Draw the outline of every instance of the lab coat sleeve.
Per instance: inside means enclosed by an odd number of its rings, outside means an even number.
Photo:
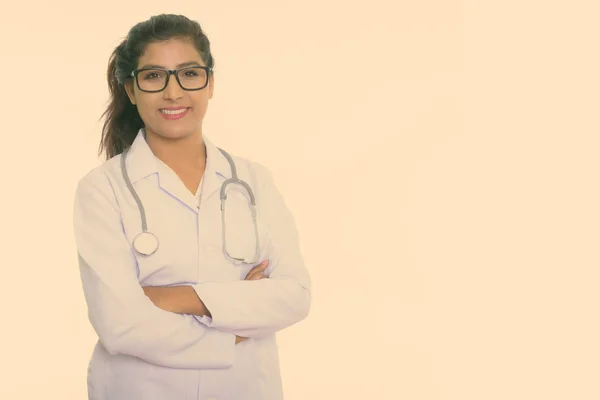
[[[74,205],[74,230],[79,259],[79,266],[83,289],[88,308],[88,317],[101,342],[111,355],[120,354],[133,356],[153,364],[175,368],[228,368],[233,364],[235,349],[235,335],[213,329],[201,324],[192,316],[175,314],[157,308],[145,294],[137,278],[137,265],[130,245],[125,235],[119,210],[111,185],[106,175],[98,173],[80,180],[77,186]]]
[[[261,207],[263,217],[267,221],[269,263],[267,279],[249,281],[245,280],[226,282],[205,282],[194,285],[194,289],[212,315],[197,318],[208,326],[244,337],[260,337],[272,334],[296,323],[307,317],[311,302],[311,280],[303,259],[299,245],[299,238],[294,219],[283,198],[276,186],[269,170],[256,163],[259,190],[256,195],[257,207]]]

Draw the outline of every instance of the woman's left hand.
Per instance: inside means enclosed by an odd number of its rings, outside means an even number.
[[[244,280],[259,280],[267,277],[265,273],[265,271],[269,264],[269,260],[266,260],[254,267],[249,271]]]

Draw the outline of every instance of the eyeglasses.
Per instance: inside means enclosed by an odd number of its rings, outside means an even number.
[[[200,90],[206,87],[208,83],[208,79],[209,73],[213,70],[209,67],[201,66],[185,67],[178,70],[172,70],[151,68],[140,69],[132,71],[130,76],[134,78],[140,91],[147,92],[159,92],[165,89],[167,86],[171,75],[175,75],[177,81],[182,89],[190,91]]]

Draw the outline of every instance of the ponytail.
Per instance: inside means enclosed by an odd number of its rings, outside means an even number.
[[[98,155],[104,154],[107,160],[121,153],[133,143],[138,132],[144,125],[142,120],[135,105],[131,103],[124,86],[127,77],[123,77],[118,75],[117,63],[127,43],[124,40],[113,52],[110,58],[107,72],[107,76],[110,99],[111,99],[101,118],[106,118],[103,126],[101,140],[98,151]]]

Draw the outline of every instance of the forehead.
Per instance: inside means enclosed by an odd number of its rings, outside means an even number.
[[[187,62],[195,61],[204,66],[204,63],[200,55],[190,40],[180,39],[171,39],[166,41],[150,43],[146,47],[138,62],[138,67],[147,64],[152,64],[161,65],[167,68],[175,68],[176,65]]]

